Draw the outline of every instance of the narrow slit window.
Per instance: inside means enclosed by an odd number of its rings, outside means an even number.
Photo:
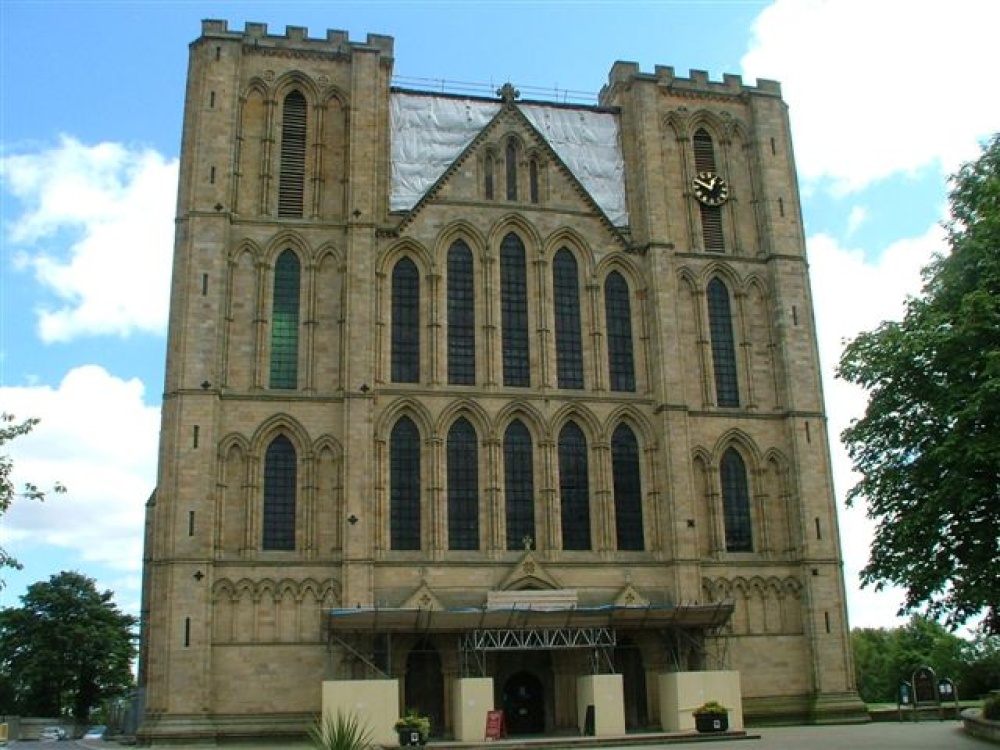
[[[514,138],[510,138],[507,143],[506,148],[506,196],[508,201],[516,201],[518,196],[517,183],[518,172],[517,168],[518,152],[518,145]]]
[[[278,217],[301,218],[303,213],[305,177],[307,116],[307,104],[304,96],[298,91],[292,91],[284,100],[282,120],[282,134],[280,154]]]

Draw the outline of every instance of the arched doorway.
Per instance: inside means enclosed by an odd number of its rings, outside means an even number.
[[[545,732],[545,697],[542,681],[535,675],[527,671],[519,671],[505,681],[501,694],[501,700],[508,731],[511,735],[526,734],[539,734]]]
[[[633,730],[646,728],[648,721],[646,682],[641,650],[630,638],[623,638],[615,648],[613,657],[615,670],[622,675],[624,709],[626,729]]]
[[[443,676],[440,655],[436,648],[426,639],[422,639],[411,650],[407,658],[404,691],[405,705],[402,710],[414,709],[430,718],[431,726],[431,736],[441,736],[445,729]]]

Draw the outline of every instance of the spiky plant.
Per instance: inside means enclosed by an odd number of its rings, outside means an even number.
[[[319,750],[364,750],[371,745],[371,732],[367,726],[363,725],[355,714],[338,711],[336,716],[326,714],[310,728],[309,735],[313,746]]]

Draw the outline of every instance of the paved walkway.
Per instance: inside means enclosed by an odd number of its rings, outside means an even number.
[[[614,745],[614,750],[655,750],[658,746],[675,750],[686,747],[702,748],[706,750],[989,750],[1000,746],[968,736],[963,732],[961,723],[956,721],[929,721],[917,723],[879,722],[859,725],[809,726],[763,728],[750,728],[748,738],[727,740],[711,738],[706,735],[693,735],[690,743],[672,742],[668,744]],[[53,743],[54,748],[58,745],[68,745],[92,750],[117,748],[117,743],[78,743]],[[290,750],[291,744],[276,746],[258,744],[244,747],[255,750]],[[39,747],[44,743],[15,743],[10,746]],[[507,743],[483,744],[483,750],[491,746],[497,748]],[[243,745],[231,745],[228,750],[240,750]],[[293,746],[304,750],[310,746],[302,744]],[[431,742],[426,748],[433,750],[435,743]]]
[[[750,729],[749,734],[761,737],[756,739],[722,741],[704,746],[706,750],[818,750],[988,750],[999,746],[968,736],[963,732],[961,721],[929,721],[917,723],[880,722],[857,725],[780,727]]]

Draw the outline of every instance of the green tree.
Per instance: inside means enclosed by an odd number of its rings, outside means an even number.
[[[104,699],[123,695],[133,684],[131,665],[136,653],[134,629],[137,621],[133,616],[123,613],[113,604],[111,591],[98,592],[93,580],[75,572],[62,572],[46,581],[32,584],[21,598],[22,606],[0,611],[0,684],[6,688],[0,695],[0,713],[52,716],[72,716],[78,723],[86,723],[91,713]]]
[[[5,453],[0,453],[0,518],[6,513],[19,495],[28,499],[43,500],[46,493],[31,483],[25,483],[20,494],[12,479],[13,469],[13,460]],[[0,448],[16,438],[29,434],[39,421],[36,417],[18,422],[14,416],[5,412],[0,415]],[[20,563],[0,546],[0,569],[7,568],[22,569]],[[53,492],[64,492],[65,488],[59,484],[55,484]],[[5,584],[0,577],[0,589]]]
[[[851,634],[858,692],[863,700],[870,703],[895,702],[900,681],[910,681],[914,670],[924,666],[931,667],[939,678],[949,678],[960,684],[965,679],[973,656],[968,642],[950,632],[941,624],[921,616],[913,616],[906,625],[892,629],[854,629]]]
[[[1000,448],[1000,137],[997,133],[985,146],[979,159],[962,167],[953,178],[949,200],[952,219],[946,226],[950,253],[934,260],[924,270],[922,295],[908,300],[902,322],[884,322],[876,330],[863,333],[848,344],[838,366],[839,377],[868,389],[867,412],[841,434],[861,481],[848,492],[848,503],[862,498],[876,527],[869,560],[861,575],[864,584],[897,584],[906,590],[904,611],[923,611],[954,628],[980,615],[985,632],[1000,633]]]

